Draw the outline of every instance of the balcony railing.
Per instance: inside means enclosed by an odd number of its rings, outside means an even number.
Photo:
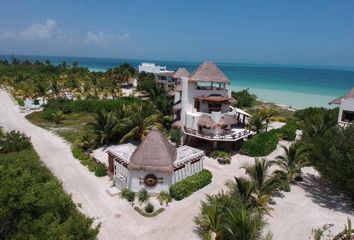
[[[213,140],[237,140],[248,136],[254,134],[250,131],[245,129],[241,131],[235,132],[234,132],[231,130],[229,130],[225,131],[221,134],[208,133],[200,132],[197,130],[185,127],[184,130],[185,133],[189,135],[193,135],[199,137],[208,139]]]

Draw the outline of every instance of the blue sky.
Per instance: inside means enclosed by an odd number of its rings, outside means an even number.
[[[189,0],[167,1],[154,0],[128,1],[111,0],[101,1],[82,0],[70,1],[0,0],[0,54],[22,54],[121,58],[173,60],[190,60],[194,61],[209,60],[221,62],[252,63],[271,63],[354,66],[354,0],[302,0],[292,1],[288,0],[230,1]]]

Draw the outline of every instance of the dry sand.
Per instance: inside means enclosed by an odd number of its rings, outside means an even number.
[[[205,199],[205,194],[214,194],[224,187],[225,181],[244,174],[240,166],[253,162],[253,158],[240,155],[233,156],[231,165],[222,166],[210,159],[205,160],[205,167],[213,172],[213,182],[180,202],[174,202],[161,214],[154,218],[144,218],[134,211],[127,201],[114,197],[109,196],[106,191],[110,184],[108,177],[97,178],[83,166],[72,156],[69,145],[63,139],[48,131],[32,124],[25,119],[25,114],[19,112],[19,108],[7,92],[0,90],[0,124],[7,129],[13,129],[21,131],[30,136],[35,149],[45,164],[62,183],[65,190],[72,195],[73,201],[82,204],[80,211],[87,215],[96,219],[96,223],[102,223],[98,239],[168,239],[172,240],[187,239],[199,239],[194,232],[193,217],[198,214],[201,200]],[[354,220],[353,213],[348,215],[350,209],[344,197],[340,196],[318,180],[316,172],[311,168],[305,169],[307,183],[292,187],[292,192],[284,194],[283,198],[275,198],[276,203],[273,207],[272,216],[268,216],[269,228],[273,233],[275,240],[289,240],[308,239],[312,228],[319,227],[327,223],[335,224],[334,230],[341,230],[349,215]],[[283,152],[279,146],[269,157],[270,159]]]

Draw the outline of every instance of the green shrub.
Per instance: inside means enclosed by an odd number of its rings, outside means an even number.
[[[144,210],[146,211],[144,212],[151,213],[154,211],[154,205],[150,202],[148,202],[145,206]]]
[[[107,174],[107,169],[105,165],[103,164],[98,163],[96,168],[94,172],[95,172],[95,176],[99,177],[106,176]]]
[[[138,193],[138,199],[139,203],[149,202],[148,201],[150,197],[150,194],[148,192],[145,188],[142,188]]]
[[[23,134],[17,131],[13,131],[5,133],[0,132],[0,153],[6,154],[9,153],[13,152],[17,152],[21,150],[28,149],[32,146],[29,138]]]
[[[212,182],[212,174],[209,170],[203,169],[203,170],[192,176],[188,177],[185,179],[175,184],[170,187],[170,191],[171,197],[177,200],[181,200],[184,198],[189,196],[194,192],[202,188]]]
[[[172,200],[172,198],[169,192],[165,191],[161,191],[157,196],[157,200],[159,201],[160,205],[164,205],[162,204],[165,203],[167,207],[169,202],[170,203]]]
[[[181,129],[171,129],[170,133],[171,139],[171,141],[176,143],[176,146],[179,146],[181,143],[181,139],[183,134],[182,133]]]
[[[43,111],[42,111],[40,115],[40,117],[44,120],[52,122],[54,119],[54,117],[53,117],[56,112],[55,110],[51,109],[47,109]]]
[[[121,197],[128,200],[128,202],[134,202],[135,198],[135,193],[129,189],[128,188],[124,188],[121,192]]]
[[[33,149],[27,149],[5,154],[0,154],[0,194],[1,198],[0,203],[1,214],[0,221],[1,228],[0,239],[80,239],[85,240],[96,239],[99,229],[99,225],[92,228],[93,224],[93,220],[80,213],[68,194],[64,191],[62,185],[54,175],[46,168]]]
[[[273,151],[274,151],[278,143],[279,139],[279,134],[277,130],[275,130],[277,129],[266,132],[260,133],[256,135],[252,138],[246,141],[242,146],[239,153],[254,157],[265,156],[269,154]]]
[[[72,149],[72,153],[75,158],[79,160],[80,160],[81,164],[82,164],[88,168],[91,172],[95,172],[95,175],[99,177],[108,175],[107,174],[107,170],[105,166],[95,161],[89,156],[80,148],[76,146],[73,146]]]
[[[255,105],[256,104],[257,96],[253,94],[249,93],[249,89],[247,88],[237,92],[233,91],[232,92],[231,94],[233,98],[237,100],[237,102],[236,106],[242,108],[251,107]]]
[[[296,121],[294,120],[290,120],[282,127],[276,130],[280,135],[281,133],[281,138],[284,140],[290,141],[294,141],[296,137],[296,131],[298,127],[298,125]]]

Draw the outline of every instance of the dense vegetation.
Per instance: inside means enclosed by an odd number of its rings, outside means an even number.
[[[34,100],[39,97],[54,99],[63,98],[68,98],[69,95],[77,99],[98,98],[102,99],[111,98],[116,98],[121,96],[121,86],[130,82],[137,74],[135,69],[130,64],[124,64],[104,72],[91,72],[86,68],[79,67],[79,63],[76,61],[69,65],[65,62],[57,66],[51,65],[49,61],[42,62],[38,61],[31,62],[27,60],[22,62],[15,58],[10,62],[4,60],[0,61],[0,83],[10,87],[14,96],[21,98],[29,98]]]
[[[0,148],[2,151],[0,157],[0,239],[95,239],[98,232],[99,228],[91,228],[93,221],[79,212],[67,193],[65,193],[60,183],[43,165],[40,161],[38,156],[32,148],[27,137],[17,132],[4,133],[0,132]]]
[[[333,109],[329,110],[321,108],[309,108],[296,112],[295,116],[301,120],[303,124],[303,135],[301,143],[310,149],[310,154],[309,158],[313,166],[320,172],[322,177],[329,180],[336,187],[348,193],[351,198],[354,199],[354,126],[353,124],[348,127],[339,127],[337,124],[338,109]]]
[[[240,108],[247,108],[252,107],[256,104],[257,96],[249,92],[249,89],[243,89],[243,90],[235,92],[236,91],[232,91],[231,95],[237,101],[236,106]]]
[[[175,184],[170,187],[170,191],[171,197],[175,199],[176,200],[181,200],[189,196],[194,192],[202,188],[210,183],[212,179],[212,175],[210,171],[205,169],[203,169],[203,170],[192,176],[188,177],[185,179]]]
[[[278,129],[274,129],[267,132],[263,132],[259,133],[252,138],[246,141],[242,146],[239,153],[251,156],[265,156],[269,154],[274,151],[278,143],[279,139],[287,140],[290,141],[294,141],[296,137],[296,132],[298,125],[295,120],[291,120],[282,127]]]

